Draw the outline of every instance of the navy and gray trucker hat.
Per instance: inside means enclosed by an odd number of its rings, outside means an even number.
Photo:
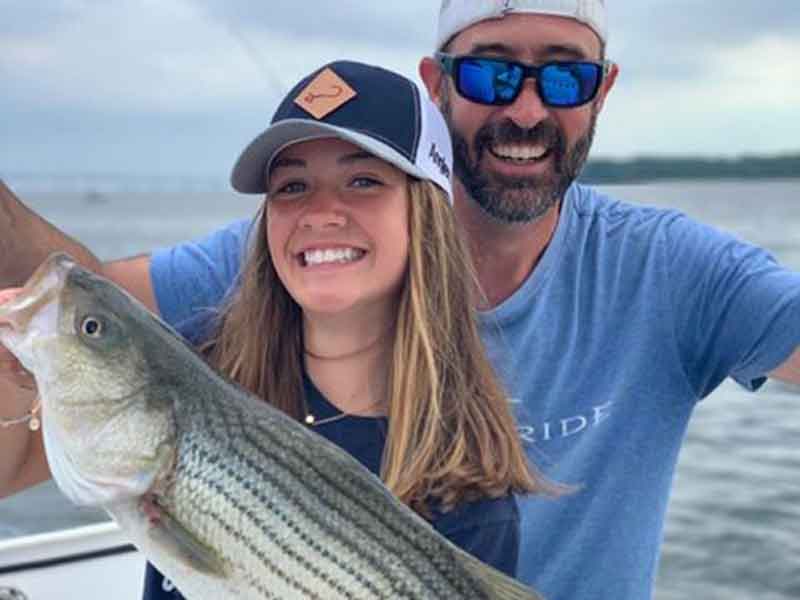
[[[451,141],[445,121],[438,108],[414,82],[401,75],[382,68],[355,62],[337,61],[321,67],[295,85],[277,109],[268,128],[252,141],[240,155],[233,169],[231,180],[234,189],[243,193],[265,193],[267,176],[272,162],[283,149],[295,143],[321,138],[334,137],[346,140],[417,178],[432,181],[445,191],[452,203],[451,175],[452,171],[452,154]]]

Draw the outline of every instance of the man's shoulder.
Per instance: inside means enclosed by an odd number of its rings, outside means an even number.
[[[570,189],[564,209],[571,239],[578,238],[588,242],[604,239],[650,246],[655,242],[668,240],[681,235],[687,230],[691,231],[702,226],[679,210],[651,205],[646,202],[623,200],[605,191],[585,185],[575,185]]]
[[[612,224],[628,223],[633,224],[651,224],[666,223],[687,218],[685,214],[675,209],[665,208],[647,204],[646,199],[633,201],[616,197],[609,192],[588,185],[576,184],[570,189],[568,207],[577,218],[585,220],[597,220]]]

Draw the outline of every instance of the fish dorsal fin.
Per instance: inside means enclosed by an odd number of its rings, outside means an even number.
[[[488,598],[492,600],[544,600],[543,596],[539,595],[536,591],[470,555],[464,552],[460,552],[459,557],[467,570],[481,582],[487,593]]]
[[[158,522],[149,529],[148,535],[163,548],[181,562],[194,569],[208,575],[223,577],[226,575],[224,567],[219,557],[209,548],[200,541],[182,525],[165,511],[161,511]]]

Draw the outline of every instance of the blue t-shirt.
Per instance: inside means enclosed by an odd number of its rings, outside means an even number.
[[[500,498],[480,500],[461,504],[444,513],[432,505],[430,523],[441,534],[455,544],[476,557],[511,576],[516,575],[520,534],[520,521],[516,500],[511,495]],[[324,423],[320,421],[341,415],[341,411],[327,401],[307,376],[304,380],[308,410],[320,423],[312,429],[351,454],[373,473],[378,476],[388,428],[387,418],[349,416]],[[145,575],[143,600],[177,600],[183,597],[169,580],[148,563]]]
[[[528,455],[552,480],[573,485],[576,491],[555,501],[533,497],[519,500],[523,520],[518,576],[551,600],[598,597],[619,600],[641,600],[652,595],[668,497],[679,451],[693,407],[729,376],[753,390],[800,345],[800,275],[783,269],[768,253],[673,211],[625,204],[582,185],[572,185],[565,198],[555,233],[541,260],[522,286],[501,305],[480,315],[482,332],[491,360],[508,389]],[[156,252],[152,257],[151,275],[160,311],[170,323],[191,329],[192,316],[205,307],[215,307],[237,274],[248,224],[240,221],[200,242]]]

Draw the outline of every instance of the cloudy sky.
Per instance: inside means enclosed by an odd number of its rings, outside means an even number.
[[[250,0],[0,0],[0,178],[22,173],[118,173],[225,177],[241,147],[265,126],[283,93],[301,77],[325,61],[347,57],[384,65],[416,78],[417,59],[432,49],[438,2],[431,0],[376,1],[372,0]],[[796,0],[609,0],[610,33],[609,56],[620,64],[621,75],[601,119],[593,156],[678,155],[730,156],[800,151],[800,11]]]

